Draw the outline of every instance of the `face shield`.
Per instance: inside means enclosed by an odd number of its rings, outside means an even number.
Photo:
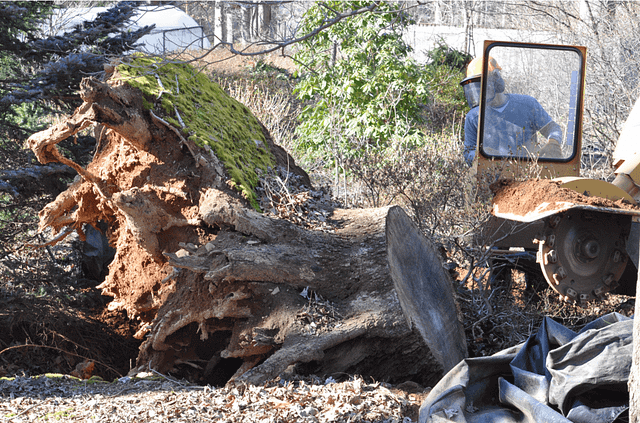
[[[464,78],[460,84],[464,91],[464,96],[467,100],[470,110],[480,104],[480,75],[476,75],[469,78]]]
[[[464,92],[464,94],[470,108],[471,109],[479,105],[480,96],[481,88],[481,79],[480,74],[472,77],[466,78],[461,82]]]
[[[481,75],[475,75],[466,78],[461,82],[468,104],[471,109],[479,105],[481,89]],[[490,101],[494,98],[495,94],[504,92],[505,88],[505,82],[501,76],[500,71],[496,69],[490,72],[487,89],[487,100]]]

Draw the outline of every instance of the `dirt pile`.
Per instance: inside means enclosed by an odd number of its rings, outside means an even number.
[[[556,207],[560,207],[564,204],[570,203],[590,206],[629,210],[640,210],[638,206],[623,199],[614,201],[596,196],[591,196],[563,187],[563,183],[555,180],[541,179],[533,179],[524,181],[502,180],[495,183],[490,187],[494,194],[493,204],[499,204],[501,213],[512,213],[522,215],[539,210],[542,203],[550,203],[546,210],[552,210]]]

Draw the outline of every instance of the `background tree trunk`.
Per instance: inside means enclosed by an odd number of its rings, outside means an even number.
[[[629,421],[632,423],[636,423],[640,422],[640,341],[640,318],[638,318],[640,311],[640,303],[636,300],[634,314],[633,337],[634,341],[633,346],[632,364],[628,382],[629,396],[629,403],[630,407],[629,414]],[[636,292],[640,292],[640,271],[639,269],[636,288]]]

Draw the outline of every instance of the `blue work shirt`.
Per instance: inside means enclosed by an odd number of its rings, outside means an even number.
[[[515,94],[507,94],[507,102],[500,108],[486,107],[483,143],[485,152],[497,155],[526,157],[536,152],[538,147],[537,138],[537,131],[547,138],[551,138],[561,142],[562,138],[562,129],[552,119],[535,98],[527,95]],[[464,158],[468,165],[472,164],[475,154],[477,139],[479,112],[479,106],[469,110],[465,120]]]

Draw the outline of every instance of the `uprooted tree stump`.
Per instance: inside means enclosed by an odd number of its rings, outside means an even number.
[[[354,210],[330,210],[321,230],[258,212],[261,196],[255,187],[278,167],[310,189],[308,177],[281,148],[274,144],[266,130],[245,107],[228,97],[219,87],[187,65],[160,63],[138,58],[109,69],[107,83],[88,78],[81,83],[82,105],[67,120],[29,138],[29,145],[42,163],[57,161],[75,168],[81,176],[40,213],[41,228],[52,227],[57,241],[73,229],[82,234],[83,224],[109,223],[108,236],[117,253],[100,288],[113,298],[108,307],[123,310],[139,322],[138,338],[144,338],[135,370],[152,369],[207,383],[222,384],[228,381],[259,383],[279,375],[294,364],[298,371],[326,375],[343,373],[369,375],[381,380],[433,383],[465,356],[466,349],[451,284],[434,249],[400,207]],[[84,169],[62,156],[55,144],[91,127],[99,141],[93,161]]]

